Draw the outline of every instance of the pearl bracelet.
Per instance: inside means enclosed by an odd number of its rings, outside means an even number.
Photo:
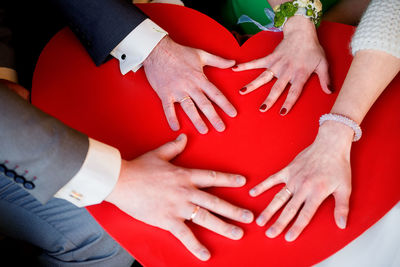
[[[339,114],[329,113],[330,114],[325,114],[320,117],[319,122],[320,127],[324,122],[329,120],[338,122],[346,125],[351,128],[354,132],[354,135],[353,142],[359,141],[362,135],[362,131],[360,127],[356,122],[349,118],[345,116]]]

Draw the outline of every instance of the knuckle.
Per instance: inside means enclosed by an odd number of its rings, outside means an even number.
[[[286,207],[285,209],[286,209],[287,214],[291,215],[289,216],[294,216],[297,212],[298,211],[297,207],[292,204],[289,203]]]
[[[291,88],[288,93],[288,98],[294,99],[298,98],[302,90],[300,89],[302,88]]]
[[[163,101],[162,104],[164,108],[165,109],[169,109],[173,107],[174,105],[175,104],[171,101]]]
[[[304,223],[305,223],[309,222],[312,218],[313,215],[311,211],[307,210],[303,210],[300,216],[301,216],[302,219]]]
[[[316,193],[323,195],[321,194],[326,194],[329,190],[329,185],[324,181],[321,181],[317,182],[314,186],[314,191],[318,192]]]
[[[203,107],[204,110],[209,111],[212,109],[212,106],[210,101],[206,98],[203,98],[197,102],[198,105],[202,107]]]
[[[225,97],[222,92],[216,89],[212,94],[213,98],[215,102],[221,102],[225,101]]]
[[[273,200],[275,201],[273,202],[280,203],[286,202],[286,198],[282,195],[284,194],[277,193],[279,194],[276,194]]]
[[[232,227],[228,224],[224,223],[223,222],[221,226],[220,226],[222,230],[223,235],[227,236],[231,236],[232,234]]]
[[[209,203],[209,204],[212,210],[214,210],[220,206],[221,204],[221,199],[215,196],[210,196],[209,201],[208,199]]]
[[[177,224],[171,224],[169,230],[174,236],[179,237],[179,239],[187,239],[187,237],[189,234],[186,228],[178,226]]]
[[[201,222],[207,221],[206,220],[208,216],[208,212],[206,210],[201,208],[202,209],[199,209],[197,214],[195,218],[197,222],[198,221]]]
[[[176,193],[177,195],[182,197],[185,198],[189,198],[189,197],[191,194],[191,190],[188,188],[184,186],[179,186],[181,187],[176,188]]]

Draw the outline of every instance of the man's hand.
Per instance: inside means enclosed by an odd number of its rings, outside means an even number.
[[[166,35],[159,43],[144,62],[144,68],[148,81],[161,99],[166,117],[171,128],[175,131],[179,130],[180,126],[175,111],[174,103],[179,103],[192,122],[200,133],[204,134],[208,132],[208,128],[202,119],[197,109],[200,109],[216,130],[221,132],[225,130],[225,125],[213,106],[212,102],[216,103],[223,111],[231,117],[237,116],[237,111],[224,95],[208,80],[203,71],[203,67],[207,65],[222,68],[230,68],[235,64],[235,60],[229,60],[210,54],[205,51],[184,46],[177,44]]]
[[[248,223],[254,221],[252,212],[235,206],[219,198],[199,189],[213,186],[224,187],[241,187],[246,183],[246,179],[240,175],[228,174],[212,171],[181,168],[168,162],[183,151],[187,142],[186,135],[182,134],[174,141],[170,142],[131,161],[123,161],[119,179],[113,191],[106,199],[134,218],[156,227],[169,231],[182,242],[185,247],[198,258],[204,261],[210,259],[210,253],[196,238],[189,227],[185,224],[185,220],[190,220],[194,212],[193,222],[219,234],[234,240],[240,239],[243,235],[243,230],[237,226],[225,222],[218,217],[214,213],[239,222]]]

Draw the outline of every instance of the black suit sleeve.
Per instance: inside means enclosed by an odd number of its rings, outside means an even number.
[[[96,65],[102,64],[107,58],[112,50],[136,27],[147,18],[142,12],[129,1],[121,0],[53,0],[68,21],[71,29],[78,37],[92,58]]]

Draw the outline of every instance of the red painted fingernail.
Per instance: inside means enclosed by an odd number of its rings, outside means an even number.
[[[287,109],[286,108],[282,108],[280,111],[281,116],[282,115],[286,115],[287,111]]]
[[[266,104],[262,104],[260,108],[261,111],[265,111],[267,109],[267,105]]]
[[[236,65],[231,68],[236,69],[238,68],[238,65]]]
[[[330,93],[334,93],[335,92],[334,88],[330,85],[328,85],[328,89],[332,92]]]
[[[244,87],[240,89],[240,93],[241,92],[243,93],[247,91],[247,87]]]

